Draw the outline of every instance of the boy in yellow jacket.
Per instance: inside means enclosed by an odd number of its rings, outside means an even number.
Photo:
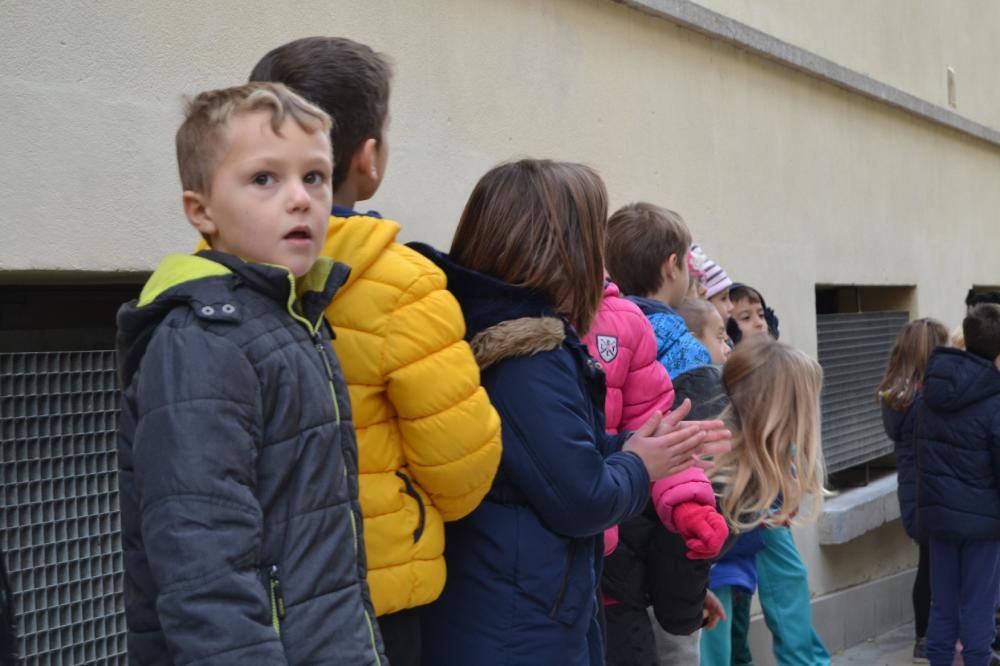
[[[391,70],[385,56],[349,39],[316,37],[297,40],[272,50],[254,67],[250,81],[281,81],[328,112],[335,119],[331,134],[335,163],[333,178],[333,213],[322,255],[350,265],[352,272],[326,313],[336,335],[333,345],[342,363],[353,407],[358,440],[360,497],[369,570],[368,581],[390,663],[395,666],[420,663],[419,607],[436,600],[445,585],[444,522],[463,518],[479,504],[492,484],[501,454],[499,418],[480,385],[479,370],[464,337],[465,328],[460,308],[446,288],[445,274],[427,259],[395,241],[400,226],[373,213],[354,212],[356,202],[372,198],[384,176],[388,155],[386,131]]]

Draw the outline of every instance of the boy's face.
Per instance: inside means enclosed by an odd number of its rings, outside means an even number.
[[[213,176],[211,194],[184,192],[185,210],[192,225],[210,240],[213,249],[239,256],[248,261],[286,266],[296,278],[306,274],[315,263],[325,238],[332,202],[331,183],[332,165],[329,138],[325,132],[306,132],[292,119],[287,119],[277,134],[271,129],[271,114],[263,111],[237,115],[231,119],[227,133],[227,146]]]
[[[666,303],[673,308],[678,307],[687,296],[689,285],[689,276],[685,252],[685,257],[678,258],[676,254],[668,257],[664,263],[663,272],[663,284],[655,298]]]
[[[701,333],[696,336],[708,350],[714,364],[724,364],[731,352],[728,341],[728,337],[724,321],[717,311],[713,311],[711,317]]]
[[[746,340],[755,336],[763,334],[767,334],[768,330],[763,308],[762,304],[748,299],[733,302],[733,309],[731,318],[735,320],[742,334],[742,339]]]
[[[724,322],[728,320],[733,314],[734,306],[730,298],[729,289],[727,289],[715,295],[709,300],[716,308]]]

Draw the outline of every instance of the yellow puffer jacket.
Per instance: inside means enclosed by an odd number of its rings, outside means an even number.
[[[443,521],[457,520],[475,509],[490,488],[500,460],[500,420],[480,385],[479,369],[464,338],[464,320],[440,270],[423,256],[394,241],[400,225],[380,218],[359,215],[332,218],[322,254],[351,266],[351,275],[326,312],[336,336],[333,343],[348,385],[358,440],[360,497],[369,570],[368,579],[376,614],[381,615],[427,604],[439,597],[445,582]]]

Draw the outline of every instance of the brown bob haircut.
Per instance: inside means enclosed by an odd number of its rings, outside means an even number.
[[[1000,305],[992,303],[981,303],[972,307],[970,312],[963,322],[963,329],[967,351],[992,362],[1000,355]]]
[[[261,59],[250,74],[250,81],[271,81],[283,83],[328,113],[334,120],[330,133],[335,165],[332,180],[334,192],[344,181],[356,152],[369,137],[380,141],[388,111],[392,70],[387,57],[365,45],[346,38],[324,37],[305,37],[275,48]]]
[[[612,278],[627,295],[646,296],[656,293],[663,284],[662,266],[671,255],[675,255],[678,266],[687,261],[688,251],[692,244],[692,236],[684,220],[678,213],[650,203],[640,202],[626,205],[615,212],[608,221],[606,249],[607,268]]]
[[[484,175],[475,186],[462,214],[450,251],[453,260],[470,269],[492,275],[514,286],[533,289],[547,297],[556,311],[569,319],[581,335],[589,329],[603,294],[603,251],[607,210],[607,193],[604,183],[594,170],[584,165],[557,161],[526,159],[496,166]]]

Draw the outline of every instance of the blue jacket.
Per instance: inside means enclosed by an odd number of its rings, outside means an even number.
[[[882,407],[883,425],[888,436],[895,444],[897,467],[898,499],[903,527],[908,535],[915,540],[921,540],[925,537],[919,529],[916,517],[916,471],[913,441],[913,421],[914,410],[913,405],[901,412],[886,406]]]
[[[672,380],[692,369],[712,363],[711,355],[702,343],[692,335],[682,317],[664,303],[653,299],[634,297],[629,298],[638,305],[652,325],[657,341],[657,359],[666,369]]]
[[[603,640],[597,620],[597,592],[603,557],[602,531],[641,511],[649,498],[649,478],[638,456],[619,450],[624,437],[604,434],[604,376],[574,332],[538,294],[511,286],[489,276],[465,270],[428,246],[412,245],[443,268],[468,324],[467,336],[483,370],[482,382],[501,417],[503,450],[498,476],[483,503],[468,517],[446,525],[448,577],[443,594],[424,614],[423,663],[429,666],[533,664],[588,666],[605,663]]]
[[[914,404],[914,424],[917,434],[916,464],[917,516],[920,527],[929,536],[941,539],[1000,539],[1000,372],[993,363],[969,353],[949,348],[938,348],[930,359],[922,394]]]
[[[729,586],[741,588],[752,594],[757,588],[757,575],[756,554],[764,548],[763,535],[761,531],[764,527],[758,527],[739,535],[732,548],[711,568],[709,588],[715,590]]]

